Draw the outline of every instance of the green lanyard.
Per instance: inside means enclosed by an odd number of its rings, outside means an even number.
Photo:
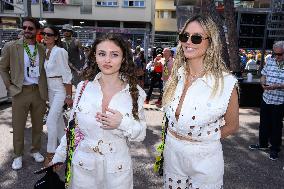
[[[36,42],[35,46],[34,51],[32,55],[29,47],[27,43],[25,42],[24,41],[23,45],[26,52],[29,58],[30,64],[33,68],[35,66],[35,62],[38,50],[38,46]]]
[[[164,75],[167,76],[168,76],[169,72],[168,68],[168,64],[169,60],[167,60],[164,65],[164,69],[163,72],[164,70]]]

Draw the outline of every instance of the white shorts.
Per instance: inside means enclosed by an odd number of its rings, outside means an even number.
[[[191,142],[177,139],[172,135],[168,131],[164,153],[164,189],[219,189],[223,188],[223,184],[224,164],[222,146],[219,140],[218,141],[202,142]]]

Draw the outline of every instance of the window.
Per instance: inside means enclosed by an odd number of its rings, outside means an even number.
[[[118,6],[118,4],[117,0],[97,0],[96,5],[99,6]]]
[[[81,0],[80,9],[81,14],[92,14],[92,0]]]
[[[126,7],[145,7],[145,0],[124,0],[124,4],[122,4]]]
[[[176,11],[164,10],[158,10],[156,13],[156,18],[163,19],[176,19]]]
[[[171,17],[172,19],[176,19],[176,11],[171,11]]]
[[[3,10],[6,11],[13,11],[14,10],[14,6],[12,6],[13,2],[13,0],[7,0],[3,2],[0,2],[4,4],[0,4],[3,6]]]
[[[43,10],[45,12],[53,12],[54,11],[54,7],[53,3],[52,3],[48,0],[42,0]]]

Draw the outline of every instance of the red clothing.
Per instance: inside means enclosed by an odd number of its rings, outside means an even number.
[[[162,73],[163,68],[162,64],[160,64],[155,66],[154,67],[154,72],[158,73]]]

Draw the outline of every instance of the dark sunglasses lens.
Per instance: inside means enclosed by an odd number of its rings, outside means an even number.
[[[39,33],[44,36],[46,35],[46,36],[50,37],[54,36],[54,34],[43,32]]]
[[[274,56],[282,56],[284,53],[274,53]]]
[[[29,26],[27,27],[28,26],[23,26],[22,29],[24,30],[28,29],[29,31],[33,31],[34,29],[34,28]]]
[[[179,34],[179,40],[182,42],[187,42],[189,37],[188,34]]]
[[[47,33],[45,34],[49,37],[55,36],[53,35],[55,34]]]
[[[192,35],[191,38],[191,42],[194,44],[200,44],[202,41],[202,36],[196,35]]]

